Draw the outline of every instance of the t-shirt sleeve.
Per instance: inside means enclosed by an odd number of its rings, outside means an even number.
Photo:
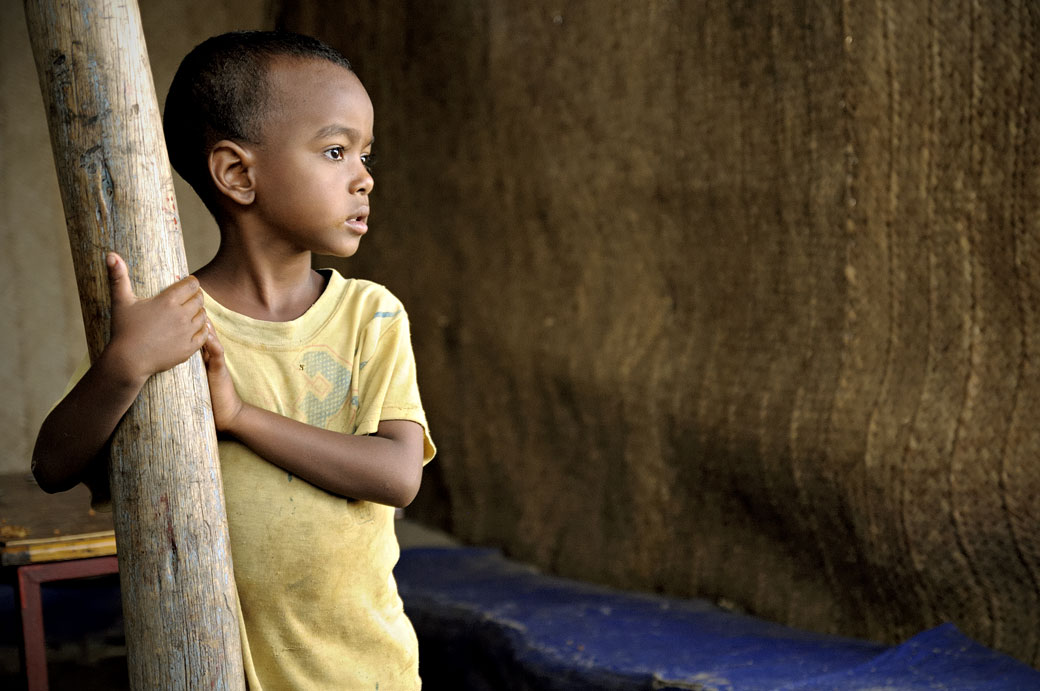
[[[378,431],[379,422],[383,420],[408,420],[420,424],[424,431],[423,464],[428,463],[436,452],[419,394],[415,361],[411,343],[409,323],[406,313],[401,309],[393,313],[379,313],[364,331],[360,344],[361,354],[357,379],[358,411],[357,434],[372,434]]]

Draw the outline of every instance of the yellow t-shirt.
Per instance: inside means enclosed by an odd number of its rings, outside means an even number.
[[[399,555],[391,507],[334,496],[264,460],[236,441],[220,441],[219,448],[233,562],[240,603],[245,674],[251,691],[315,689],[392,691],[419,688],[417,642],[412,626],[404,614],[392,572]],[[332,270],[325,292],[303,316],[290,322],[264,322],[229,311],[207,296],[205,307],[221,341],[235,387],[244,401],[312,425],[362,436],[376,432],[380,420],[411,420],[428,429],[419,395],[407,316],[400,302],[383,286],[357,279],[348,280]],[[424,448],[424,464],[433,457],[435,450],[427,431]]]

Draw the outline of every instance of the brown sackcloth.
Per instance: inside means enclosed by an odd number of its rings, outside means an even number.
[[[707,597],[792,625],[893,641],[948,619],[985,644],[1040,665],[1040,57],[1040,3],[1022,1],[622,1],[328,2],[290,3],[279,14],[286,26],[326,37],[351,57],[375,101],[377,137],[373,231],[343,270],[387,283],[409,306],[424,400],[441,449],[413,515],[440,522],[465,540],[495,545],[559,574],[628,587]]]

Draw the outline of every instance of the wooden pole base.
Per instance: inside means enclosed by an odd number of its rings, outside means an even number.
[[[131,682],[133,689],[244,689],[236,597],[207,381],[199,354],[184,364],[151,378],[114,435],[110,471]],[[46,108],[91,357],[95,358],[108,340],[110,307],[105,254],[112,249],[126,258],[137,296],[152,296],[187,272],[168,158],[137,5],[133,0],[25,0],[26,18]]]

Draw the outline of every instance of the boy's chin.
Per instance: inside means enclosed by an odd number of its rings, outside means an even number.
[[[317,250],[312,253],[319,256],[324,256],[342,259],[350,258],[358,252],[359,248],[359,243],[355,242],[351,247],[329,248],[319,251]]]

